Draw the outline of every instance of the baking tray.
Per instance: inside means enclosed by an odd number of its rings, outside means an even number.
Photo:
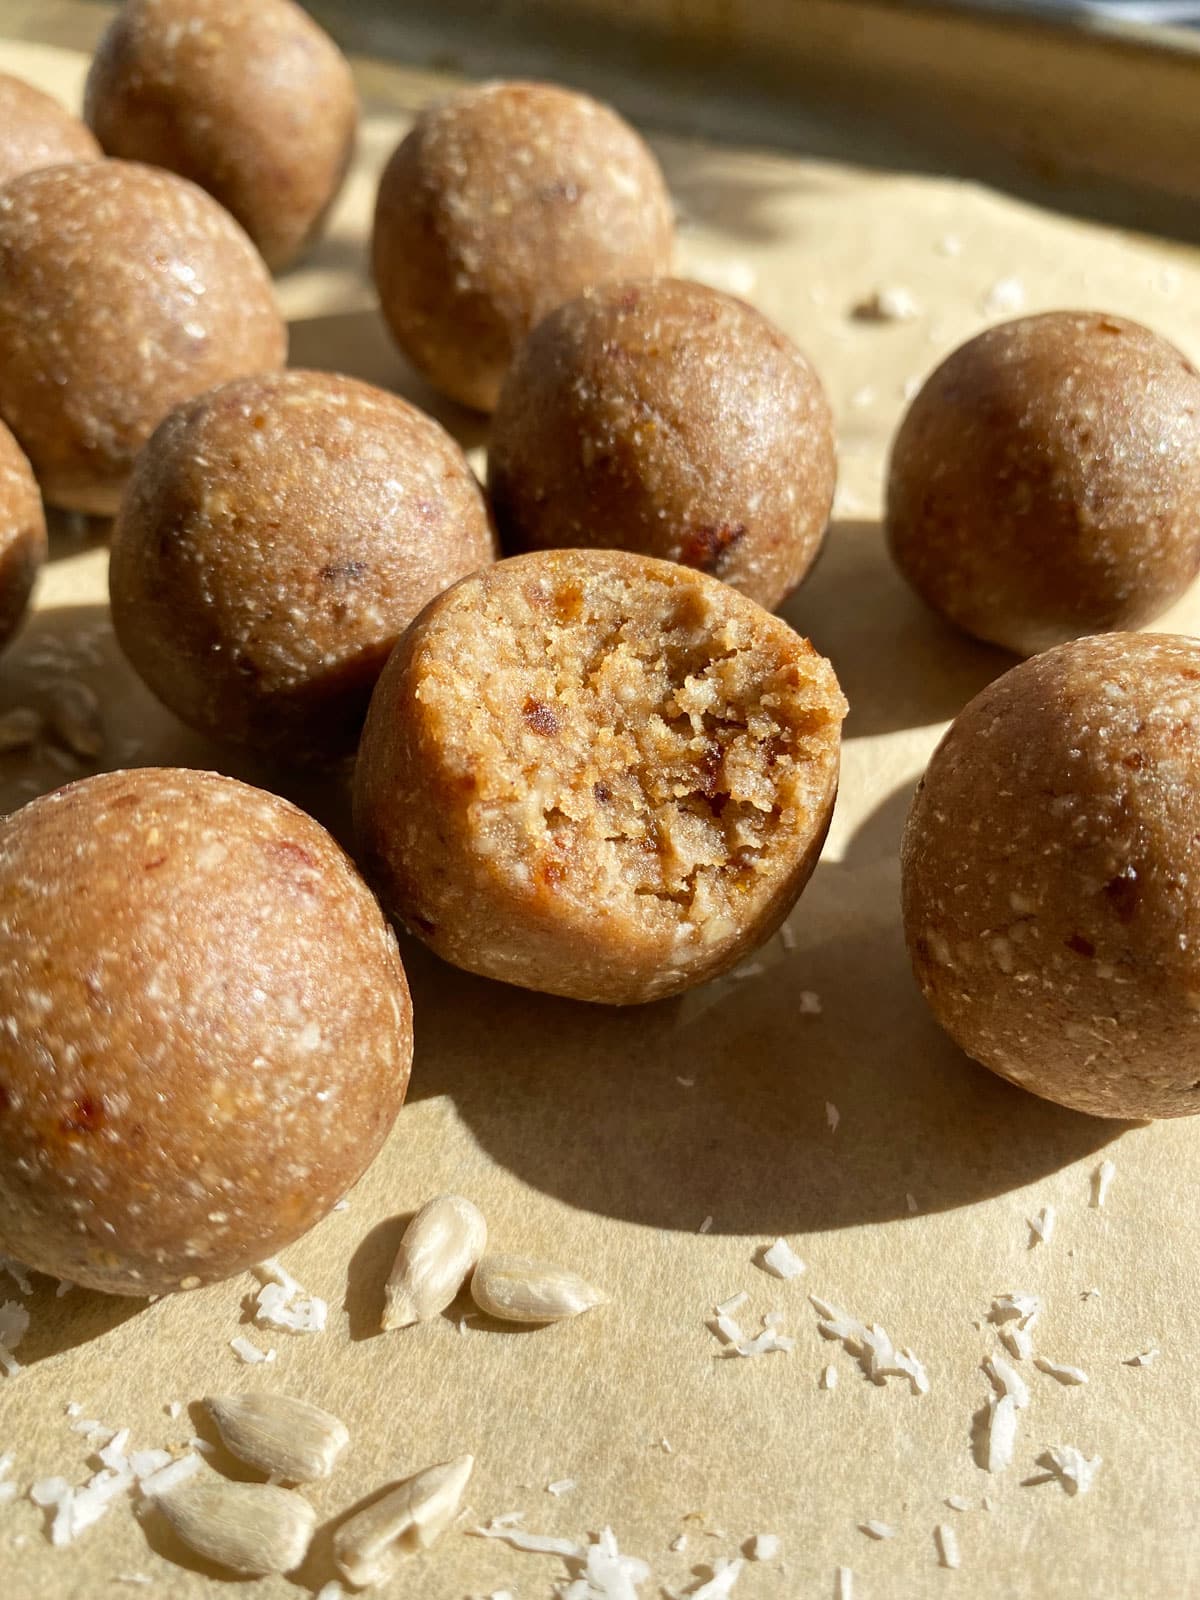
[[[1191,1178],[1195,1128],[1102,1123],[1035,1100],[964,1059],[928,1018],[907,968],[898,914],[898,839],[912,788],[948,719],[1010,661],[953,633],[919,608],[887,564],[878,525],[882,460],[907,394],[941,354],[1011,306],[1095,305],[1141,318],[1200,356],[1200,263],[1187,243],[1200,109],[1192,50],[931,9],[821,4],[602,5],[531,7],[324,9],[357,58],[365,115],[359,158],[321,250],[280,282],[295,362],[344,369],[429,405],[480,460],[483,424],[433,397],[387,342],[363,262],[375,177],[415,107],[465,73],[544,71],[611,96],[650,130],[681,211],[680,269],[751,298],[801,342],[826,380],[838,418],[841,464],[834,523],[820,565],[784,614],[832,658],[850,700],[841,795],[823,860],[787,928],[736,975],[675,1000],[621,1013],[536,997],[455,972],[405,942],[418,1034],[411,1097],[385,1150],[348,1202],[284,1255],[291,1272],[331,1304],[329,1332],[291,1338],[245,1327],[248,1278],[148,1305],[35,1283],[19,1375],[0,1385],[0,1449],[16,1453],[15,1478],[86,1477],[87,1446],[63,1408],[131,1429],[137,1446],[181,1443],[205,1426],[193,1403],[204,1393],[263,1384],[307,1395],[344,1416],[354,1442],[332,1482],[313,1491],[322,1530],[298,1575],[237,1586],[255,1598],[315,1591],[330,1577],[330,1530],[344,1510],[388,1480],[469,1449],[478,1458],[462,1528],[517,1510],[531,1529],[577,1539],[606,1526],[653,1570],[642,1597],[687,1589],[758,1531],[780,1535],[781,1556],[742,1571],[734,1600],[832,1596],[837,1567],[853,1569],[857,1600],[960,1594],[986,1600],[1200,1593],[1195,1292],[1200,1251]],[[345,835],[344,784],[277,773],[191,736],[158,707],[121,661],[106,620],[104,528],[60,521],[33,620],[0,663],[0,707],[48,704],[60,680],[84,678],[102,694],[106,764],[206,764],[283,790]],[[377,1336],[382,1283],[406,1215],[447,1187],[470,1194],[487,1214],[496,1246],[572,1264],[612,1292],[612,1304],[572,1324],[534,1331],[484,1329],[462,1304],[430,1327]],[[221,1592],[220,1579],[123,1504],[64,1550],[48,1546],[42,1513],[23,1499],[0,1508],[0,1570],[13,1597],[116,1594],[119,1575],[150,1577],[149,1593],[182,1600]],[[978,1365],[995,1340],[983,1319],[994,1295],[1019,1288],[1042,1296],[1037,1348],[1089,1373],[1083,1389],[1034,1373],[1012,1469],[989,1478],[974,1462],[971,1431],[990,1387]],[[385,1592],[438,1599],[550,1595],[564,1568],[454,1530]],[[75,101],[106,7],[21,1],[0,7],[0,63]],[[818,1334],[809,1291],[882,1325],[926,1363],[930,1393],[873,1384]],[[714,1303],[745,1289],[744,1325],[780,1310],[796,1349],[755,1360],[728,1359],[705,1325]],[[0,760],[0,806],[8,808],[88,768],[55,749]],[[1104,1461],[1089,1495],[1024,1484],[1043,1448],[1069,1442]],[[853,303],[887,285],[907,288],[921,309],[911,322],[865,326],[848,315]],[[809,1265],[803,1279],[780,1283],[754,1261],[781,1234]],[[1007,103],[1057,156],[1050,171],[992,122]],[[228,1340],[245,1331],[279,1351],[268,1368],[239,1366]],[[1026,1219],[1051,1204],[1059,1215],[1053,1239],[1031,1250]],[[933,1528],[953,1523],[962,1569],[939,1567]],[[1091,1207],[1092,1172],[1105,1156],[1117,1167],[1107,1205]],[[1200,603],[1189,596],[1160,626],[1198,632]],[[895,1538],[872,1543],[857,1526],[872,1517],[894,1525]],[[1145,231],[1169,212],[1171,243]],[[1122,1364],[1156,1346],[1154,1365]]]

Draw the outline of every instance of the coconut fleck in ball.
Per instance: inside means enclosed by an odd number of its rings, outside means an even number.
[[[87,80],[84,114],[108,154],[168,168],[205,188],[239,221],[273,269],[285,266],[314,238],[341,186],[353,152],[358,118],[357,98],[350,66],[328,35],[293,0],[126,0],[101,40]]]
[[[354,751],[376,679],[397,639],[422,606],[450,583],[495,559],[494,538],[483,494],[458,445],[437,423],[393,394],[329,373],[291,371],[236,380],[180,407],[163,422],[139,457],[114,530],[109,574],[115,632],[127,656],[152,690],[182,719],[202,731],[292,761],[330,760]]]
[[[489,446],[489,486],[504,546],[511,551],[562,546],[616,546],[683,563],[718,576],[771,610],[797,585],[816,557],[829,516],[837,471],[830,404],[812,367],[786,336],[750,305],[697,283],[662,277],[654,281],[603,286],[557,308],[523,344],[502,391]]]
[[[102,151],[89,129],[54,98],[21,79],[0,72],[0,186],[24,173],[45,167],[100,159]]]
[[[1073,641],[1025,662],[986,688],[958,717],[936,751],[911,809],[902,852],[903,919],[917,980],[937,1020],[969,1055],[1030,1091],[1087,1113],[1122,1118],[1175,1117],[1200,1111],[1200,837],[1195,798],[1200,789],[1200,642],[1168,635],[1113,634]]]
[[[959,348],[932,374],[914,400],[893,443],[887,486],[886,533],[899,570],[923,599],[964,631],[1026,655],[1080,635],[1138,627],[1156,618],[1187,588],[1200,568],[1200,373],[1178,350],[1144,327],[1119,317],[1093,312],[1055,312],[995,326]]]
[[[0,1250],[37,1269],[107,1292],[148,1295],[221,1279],[269,1256],[313,1226],[361,1175],[381,1146],[404,1099],[412,1053],[411,1006],[396,943],[371,895],[340,848],[315,821],[284,800],[227,778],[185,770],[145,769],[92,777],[37,800],[0,821],[0,1013],[7,1027],[0,1062]]]
[[[10,640],[24,615],[39,571],[47,555],[47,534],[41,498],[29,464],[9,430],[0,423],[0,649]]]
[[[614,111],[587,96],[543,83],[503,82],[468,88],[423,111],[386,166],[378,192],[373,239],[373,268],[383,313],[403,353],[437,388],[468,406],[487,411],[494,408],[504,376],[522,339],[547,312],[596,283],[669,271],[673,241],[673,212],[661,169],[643,140]]]
[[[280,367],[286,358],[286,332],[265,266],[243,231],[219,205],[195,186],[171,174],[127,162],[100,161],[28,173],[0,191],[0,412],[32,463],[45,499],[56,506],[103,515],[114,514],[134,457],[162,417],[181,401],[240,374]]]
[[[430,604],[405,635],[379,681],[367,720],[356,773],[355,818],[361,858],[385,905],[442,956],[465,969],[526,987],[586,1000],[625,1005],[674,994],[728,969],[773,932],[791,908],[815,866],[833,808],[845,704],[830,664],[786,625],[725,584],[684,567],[625,552],[564,550],[514,557],[463,581]]]

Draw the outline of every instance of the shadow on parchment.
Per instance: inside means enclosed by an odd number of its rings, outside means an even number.
[[[759,952],[748,977],[723,979],[675,999],[624,1011],[537,996],[454,971],[408,940],[403,947],[419,1022],[411,1098],[448,1094],[480,1145],[521,1180],[577,1207],[655,1227],[694,1231],[711,1215],[714,1233],[753,1234],[821,1231],[907,1217],[910,1192],[922,1212],[949,1210],[1028,1184],[1108,1144],[1129,1126],[1058,1108],[1008,1084],[968,1059],[933,1022],[912,979],[899,921],[897,846],[911,791],[906,787],[886,800],[856,834],[846,862],[820,864],[791,923],[796,947],[788,951],[777,938]],[[800,1013],[800,990],[820,996],[820,1015]],[[828,1128],[827,1102],[840,1112],[836,1132]]]
[[[989,682],[1018,663],[1018,658],[996,647],[982,644],[951,626],[922,604],[896,571],[886,551],[882,529],[877,522],[843,521],[831,525],[819,560],[808,579],[781,609],[781,616],[831,659],[850,705],[844,736],[851,740],[952,719]]]

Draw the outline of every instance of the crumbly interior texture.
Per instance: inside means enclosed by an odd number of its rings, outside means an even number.
[[[832,415],[819,379],[797,347],[756,310],[731,296],[687,280],[662,278],[600,287],[551,312],[522,346],[500,396],[489,447],[489,485],[504,546],[511,552],[568,545],[619,546],[706,570],[773,610],[799,582],[817,556],[830,512],[837,472]]]
[[[0,144],[0,187],[26,172],[50,166],[100,159],[102,152],[89,129],[56,100],[23,80],[0,72],[0,129],[4,130]]]
[[[293,370],[236,380],[172,412],[140,455],[114,529],[109,577],[115,627],[123,649],[149,686],[184,720],[204,732],[292,762],[330,760],[353,753],[375,681],[398,637],[428,599],[495,556],[490,518],[481,490],[459,446],[436,422],[394,395],[334,374]]]
[[[1200,780],[1200,644],[1178,636],[1116,634],[1079,640],[1036,657],[989,685],[958,717],[931,761],[909,817],[902,854],[905,929],[918,981],[938,1020],[970,1055],[1033,1092],[1095,1115],[1133,1118],[1174,1116],[1200,1112],[1200,847],[1195,798]]]
[[[404,1098],[412,1052],[411,1005],[395,941],[370,893],[330,836],[308,816],[280,798],[213,774],[167,769],[104,774],[38,799],[0,822],[0,1251],[38,1269],[102,1291],[142,1295],[198,1286],[258,1262],[312,1226],[359,1177],[382,1143]]]
[[[384,316],[403,351],[434,385],[464,404],[489,412],[494,408],[505,373],[524,336],[554,307],[596,283],[669,271],[675,231],[670,197],[657,161],[638,133],[611,109],[585,95],[548,84],[500,81],[464,89],[420,113],[381,177],[374,222],[373,269]]]
[[[0,649],[12,637],[24,615],[38,573],[47,554],[47,535],[41,498],[29,464],[9,430],[0,423]]]
[[[478,972],[580,998],[628,1003],[679,990],[728,967],[769,934],[790,908],[815,863],[834,799],[844,702],[829,664],[782,623],[717,581],[666,563],[614,552],[560,551],[515,558],[463,583],[428,609],[389,664],[369,717],[360,758],[356,809],[366,859],[393,907],[442,954]]]
[[[288,342],[267,269],[243,231],[219,205],[194,185],[172,174],[129,162],[97,161],[31,172],[0,189],[0,260],[3,264],[3,293],[0,297],[0,413],[29,457],[47,503],[98,514],[114,514],[135,454],[173,406],[235,376],[281,367]]]
[[[239,221],[274,270],[289,264],[313,237],[339,189],[353,150],[359,108],[350,66],[330,38],[293,0],[125,0],[100,42],[86,83],[85,114],[107,154],[167,168],[207,189]]]
[[[1151,621],[1185,591],[1200,569],[1200,373],[1177,349],[1136,322],[1099,312],[1055,312],[994,326],[955,351],[927,380],[896,434],[888,474],[886,520],[890,547],[901,572],[928,603],[974,636],[1027,655],[1087,633],[1136,628]]]

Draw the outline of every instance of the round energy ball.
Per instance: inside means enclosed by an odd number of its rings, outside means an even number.
[[[1200,786],[1200,642],[1169,635],[1112,634],[1073,641],[1018,665],[984,690],[959,715],[934,755],[911,808],[902,849],[903,921],[918,982],[937,1020],[969,1055],[1034,1093],[1090,1114],[1126,1118],[1173,1117],[1200,1111],[1200,840],[1195,798]]]
[[[29,457],[48,504],[101,515],[114,514],[134,456],[165,414],[177,403],[237,375],[282,366],[286,356],[286,332],[263,261],[234,220],[203,191],[174,175],[132,163],[102,161],[29,173],[0,189],[0,413]]]
[[[143,1295],[190,1288],[243,1271],[307,1231],[358,1180],[381,1146],[404,1099],[412,1055],[411,1007],[396,943],[370,893],[333,839],[310,817],[280,798],[224,777],[187,770],[145,769],[103,774],[42,797],[0,821],[0,1011],[7,1028],[0,1064],[0,1250],[34,1268],[107,1292]]]
[[[522,346],[505,383],[493,422],[488,461],[489,487],[504,547],[511,551],[569,546],[616,546],[693,566],[722,579],[771,610],[800,582],[816,557],[831,509],[837,472],[832,413],[819,379],[800,351],[762,315],[743,302],[695,282],[662,279],[598,287],[550,312]]]
[[[101,40],[87,80],[84,114],[108,154],[167,168],[205,188],[239,221],[274,270],[286,266],[314,238],[341,186],[353,152],[358,118],[357,98],[350,66],[328,35],[293,0],[126,0]]]
[[[89,129],[52,97],[22,79],[0,72],[0,186],[27,172],[50,166],[97,160],[103,153]]]
[[[146,683],[170,709],[196,729],[293,762],[334,759],[354,751],[376,679],[397,639],[422,606],[447,585],[495,559],[494,538],[483,494],[458,445],[437,423],[398,397],[352,379],[321,372],[289,371],[235,380],[178,408],[162,423],[139,456],[114,529],[109,574],[114,627],[124,651]]]
[[[893,443],[887,487],[886,534],[899,570],[924,600],[970,634],[1026,655],[1084,634],[1138,627],[1156,617],[1187,588],[1200,568],[1200,373],[1171,345],[1135,322],[1098,312],[1055,312],[995,326],[960,347],[932,374],[914,400]]]
[[[504,375],[523,337],[546,313],[594,283],[666,272],[674,240],[671,202],[660,167],[640,136],[611,109],[579,93],[540,83],[502,82],[468,88],[424,110],[391,158],[380,183],[374,222],[373,269],[384,315],[401,350],[435,387],[468,406],[488,412],[495,406]]]
[[[24,615],[39,571],[47,555],[47,533],[41,498],[30,465],[9,430],[0,423],[0,649],[10,640]]]
[[[382,675],[368,714],[356,770],[355,820],[361,858],[384,903],[442,957],[468,970],[533,989],[590,1001],[627,1005],[674,994],[730,968],[777,929],[815,868],[836,794],[844,702],[830,664],[782,622],[724,584],[678,565],[622,551],[564,550],[517,556],[467,578],[432,602],[405,634]]]

